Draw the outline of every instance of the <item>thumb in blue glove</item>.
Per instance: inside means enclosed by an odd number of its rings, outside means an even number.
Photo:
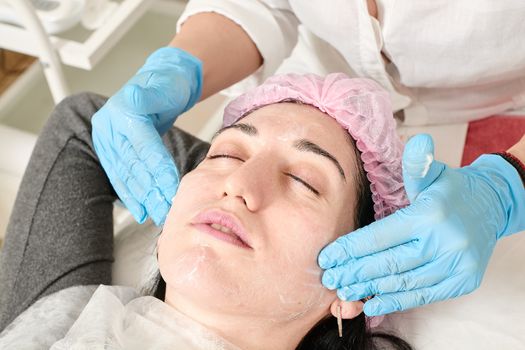
[[[407,145],[403,154],[403,177],[404,185],[409,201],[413,203],[418,194],[430,186],[439,176],[445,168],[444,164],[434,160],[434,145],[431,138],[424,134],[414,136]]]
[[[171,47],[165,47],[154,52],[135,76],[105,104],[92,118],[94,148],[107,175],[120,199],[139,223],[143,223],[149,215],[158,226],[164,222],[179,183],[179,173],[171,156],[162,142],[161,137],[173,124],[177,116],[192,107],[200,97],[202,82],[202,65],[199,60],[183,50]]]
[[[365,303],[363,312],[370,316],[385,314],[451,298],[469,293],[479,286],[497,239],[525,229],[525,192],[521,179],[514,168],[498,155],[483,155],[470,166],[454,169],[434,160],[432,137],[423,134],[413,137],[406,145],[403,157],[404,182],[412,204],[387,217],[339,238],[321,251],[318,259],[320,267],[326,270],[321,281],[327,288],[336,289],[341,300],[359,300],[368,296],[376,296]]]

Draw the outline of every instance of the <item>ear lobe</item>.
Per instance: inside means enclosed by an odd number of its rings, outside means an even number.
[[[335,299],[332,303],[330,308],[331,312],[334,317],[338,317],[338,307],[341,306],[341,315],[343,319],[352,319],[356,317],[363,311],[363,307],[364,303],[360,301],[342,301],[339,299]]]

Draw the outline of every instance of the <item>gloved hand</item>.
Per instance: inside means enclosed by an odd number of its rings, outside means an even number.
[[[171,156],[163,144],[161,138],[173,124],[177,116],[192,107],[201,96],[202,76],[202,64],[199,60],[183,50],[172,47],[164,47],[151,54],[144,65],[92,118],[92,136],[95,149],[102,165],[117,194],[139,223],[143,223],[149,215],[157,225],[163,224],[179,183],[179,173]]]
[[[339,238],[322,250],[318,258],[319,265],[325,270],[321,281],[328,289],[336,289],[340,299],[353,301],[376,295],[364,304],[364,313],[369,316],[381,315],[455,297],[469,293],[479,286],[491,255],[498,239],[525,229],[525,190],[520,177],[514,167],[499,155],[482,155],[472,165],[457,169],[453,169],[433,159],[434,146],[430,136],[422,134],[411,138],[405,148],[403,156],[403,173],[406,190],[411,204],[387,217]]]

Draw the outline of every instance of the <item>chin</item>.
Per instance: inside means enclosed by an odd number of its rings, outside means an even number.
[[[187,247],[178,253],[168,252],[168,256],[164,255],[161,248],[159,248],[159,266],[161,274],[167,285],[167,289],[173,298],[179,298],[184,301],[220,311],[232,312],[232,308],[243,306],[239,298],[242,294],[243,289],[235,270],[231,271],[231,264],[225,263],[225,257],[212,246],[199,245]]]

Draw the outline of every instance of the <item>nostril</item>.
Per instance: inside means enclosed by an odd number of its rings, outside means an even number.
[[[233,199],[237,200],[241,200],[243,204],[247,207],[248,207],[248,203],[244,195],[240,194],[228,193],[228,191],[224,191],[222,195],[222,198],[230,197]]]

